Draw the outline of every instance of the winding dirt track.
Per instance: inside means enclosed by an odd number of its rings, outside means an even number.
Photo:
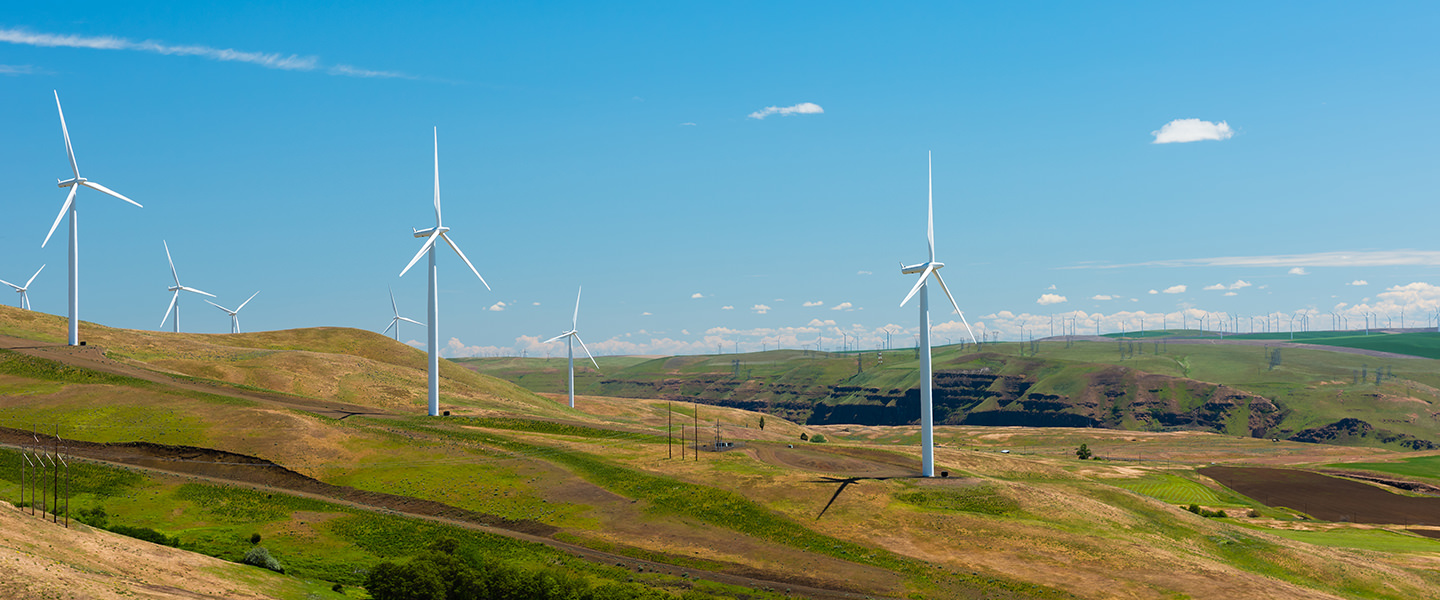
[[[527,520],[519,521],[467,510],[432,501],[327,484],[258,458],[211,449],[136,442],[109,444],[65,440],[67,454],[98,463],[258,490],[307,497],[365,510],[408,516],[541,544],[596,563],[665,572],[684,571],[694,577],[730,585],[758,588],[788,589],[800,597],[842,600],[881,597],[877,595],[836,589],[834,582],[733,564],[724,572],[706,571],[600,551],[554,539],[557,527]],[[105,358],[103,349],[95,346],[73,347],[0,336],[0,348],[96,371],[132,377],[173,387],[276,405],[339,419],[359,414],[384,417],[396,415],[373,408],[279,394],[237,389],[141,368]],[[16,449],[35,445],[32,432],[0,427],[0,446]]]

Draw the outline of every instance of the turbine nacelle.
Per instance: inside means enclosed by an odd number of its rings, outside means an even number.
[[[77,184],[82,184],[89,180],[85,178],[81,177],[77,177],[66,180],[57,179],[57,187],[62,188],[70,187]]]
[[[944,267],[944,263],[938,262],[928,262],[915,265],[907,266],[902,265],[901,272],[903,274],[912,274],[924,272],[927,268],[933,268],[934,271]]]
[[[413,237],[418,238],[430,237],[436,234],[442,234],[449,231],[451,228],[438,226],[424,229],[414,229],[412,226]]]

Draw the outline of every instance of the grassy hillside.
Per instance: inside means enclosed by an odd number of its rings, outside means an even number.
[[[1220,433],[1414,449],[1440,443],[1440,425],[1428,409],[1440,400],[1440,364],[1433,359],[1365,356],[1276,343],[1220,343],[1218,339],[1155,338],[1108,341],[1055,341],[938,347],[935,351],[937,420],[959,424],[1099,426],[1135,430],[1199,429]],[[663,399],[694,399],[708,403],[763,411],[808,423],[904,424],[918,419],[918,364],[913,350],[837,354],[782,350],[763,353],[617,360],[602,364],[602,371],[577,366],[576,384],[581,393]],[[541,392],[565,392],[564,360],[512,359],[461,359],[460,364]],[[1418,333],[1304,340],[1391,352],[1440,345],[1440,334]]]
[[[113,522],[158,530],[196,551],[234,561],[256,533],[296,579],[356,586],[368,568],[421,553],[436,538],[454,537],[465,556],[542,576],[549,567],[577,574],[589,588],[637,585],[671,596],[744,598],[825,597],[1069,598],[1290,597],[1411,598],[1433,596],[1440,588],[1434,543],[1397,527],[1365,526],[1391,537],[1379,538],[1343,523],[1320,529],[1291,511],[1273,509],[1222,488],[1194,470],[1212,461],[1293,464],[1381,461],[1400,455],[1382,449],[1279,442],[1203,432],[949,426],[937,430],[937,464],[950,477],[919,480],[915,427],[807,426],[752,411],[672,400],[581,394],[575,410],[480,374],[456,377],[458,415],[431,419],[408,406],[340,419],[288,405],[249,382],[344,376],[348,369],[405,369],[406,350],[365,332],[322,330],[217,337],[97,329],[87,339],[102,340],[129,375],[80,354],[0,352],[0,427],[58,429],[66,439],[151,444],[95,447],[133,470],[88,466],[71,500],[78,509],[104,508]],[[905,353],[889,353],[854,376],[855,357],[778,352],[745,358],[751,376],[735,385],[730,356],[602,361],[602,369],[641,373],[685,399],[754,387],[779,400],[862,380],[874,388],[906,386]],[[949,370],[991,373],[994,385],[1011,385],[1009,369],[1034,375],[1029,388],[1048,395],[1079,394],[1066,383],[1142,360],[1139,352],[1117,365],[1095,359],[1111,349],[1041,345],[1033,358],[986,347],[986,355],[943,348],[939,361]],[[1257,369],[1244,360],[1170,346],[1171,363],[1193,371]],[[671,443],[683,424],[686,436],[744,442],[737,451],[699,454]],[[18,500],[18,456],[0,451],[0,498]],[[1188,500],[1235,516],[1206,519],[1176,506]],[[1279,379],[1304,387],[1310,374],[1297,365]],[[1078,461],[1073,452],[1083,442],[1105,461]],[[288,388],[334,398],[319,381]],[[151,368],[186,373],[182,378],[147,378]],[[1395,362],[1396,379],[1410,368]]]

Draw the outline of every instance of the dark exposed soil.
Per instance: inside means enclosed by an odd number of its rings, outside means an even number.
[[[1203,468],[1199,472],[1240,493],[1272,507],[1283,507],[1299,511],[1323,521],[1413,525],[1440,525],[1440,498],[1407,496],[1392,492],[1372,484],[1301,470],[1246,467],[1212,466]]]

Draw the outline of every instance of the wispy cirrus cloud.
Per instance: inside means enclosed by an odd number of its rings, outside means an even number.
[[[771,106],[749,114],[748,118],[760,120],[772,115],[788,116],[810,114],[820,114],[824,113],[824,109],[817,104],[809,102],[805,102],[794,105],[785,107]]]
[[[1150,132],[1155,138],[1153,144],[1182,143],[1210,140],[1218,141],[1228,139],[1233,136],[1234,132],[1225,120],[1217,123],[1191,118],[1189,119],[1177,119],[1165,124],[1158,130]]]
[[[42,72],[32,65],[8,65],[0,64],[0,75],[8,75],[13,76],[35,74]]]
[[[202,45],[176,45],[153,40],[136,41],[121,37],[105,35],[98,36],[40,33],[17,28],[0,28],[0,42],[39,47],[78,48],[82,49],[134,51],[169,56],[193,56],[221,62],[239,62],[271,69],[294,71],[317,71],[323,69],[331,75],[365,78],[389,78],[416,79],[415,76],[393,71],[369,70],[345,64],[338,64],[326,67],[317,56],[309,55],[244,51],[227,48],[218,48]]]
[[[1440,251],[1412,250],[1384,250],[1386,251],[1322,252],[1318,253],[1222,257],[1164,260],[1112,265],[1081,265],[1061,268],[1068,269],[1100,269],[1142,267],[1268,267],[1293,269],[1299,267],[1369,267],[1392,266],[1440,266]]]

